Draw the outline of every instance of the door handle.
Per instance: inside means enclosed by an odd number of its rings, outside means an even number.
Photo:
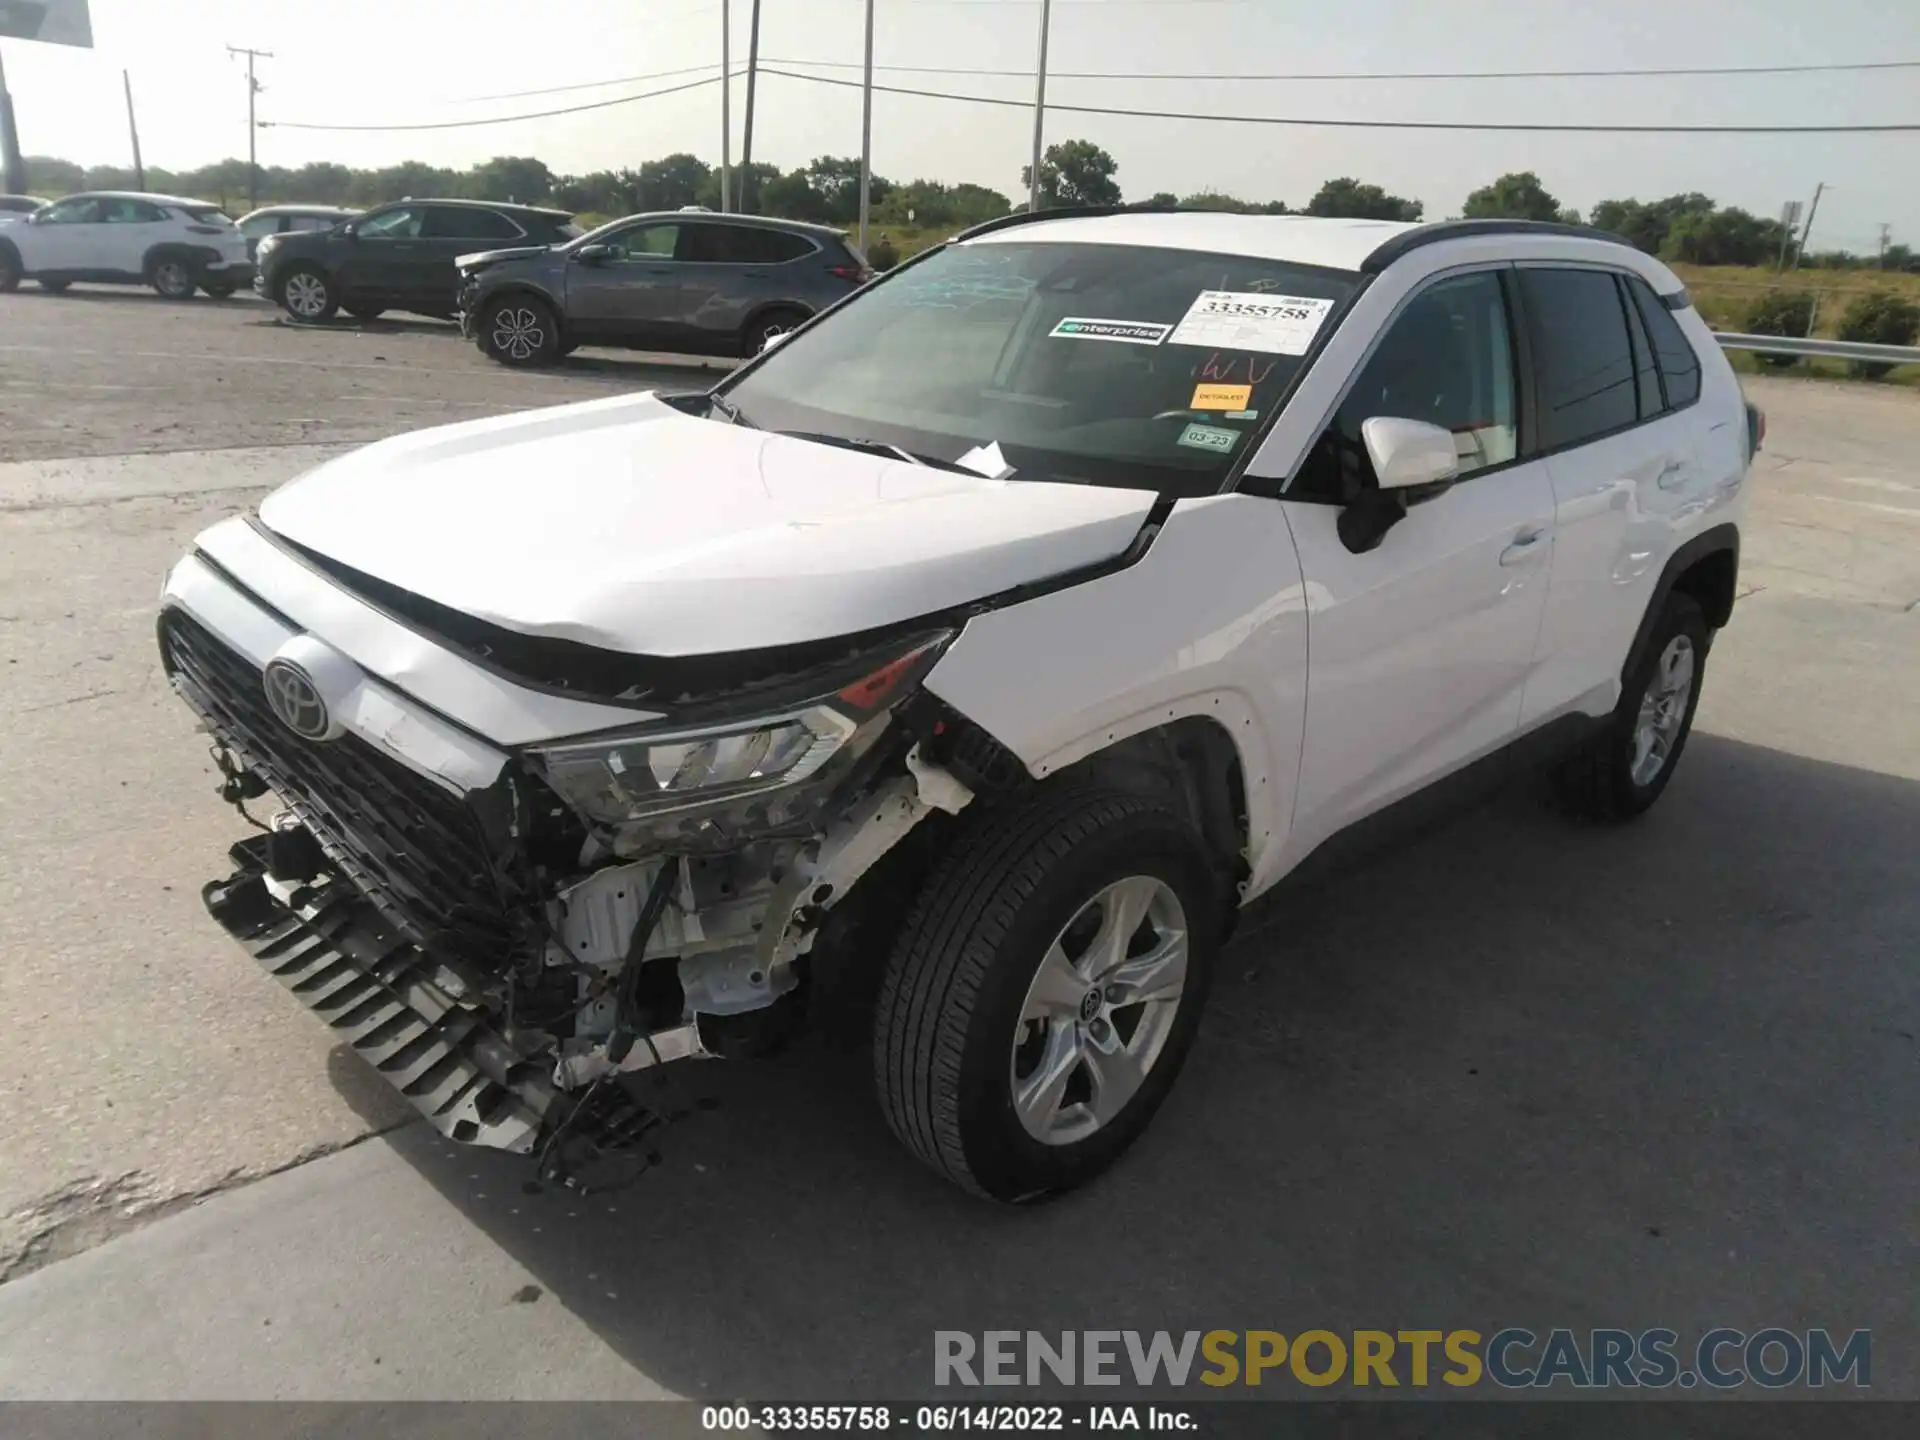
[[[1508,567],[1521,563],[1538,552],[1538,548],[1547,532],[1543,529],[1528,529],[1517,534],[1512,542],[1499,553],[1499,564]]]
[[[1683,483],[1687,468],[1683,461],[1671,461],[1664,466],[1656,478],[1657,487],[1664,490],[1676,489]]]

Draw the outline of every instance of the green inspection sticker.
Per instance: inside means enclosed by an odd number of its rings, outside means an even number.
[[[1224,453],[1232,452],[1240,437],[1239,432],[1223,428],[1193,423],[1187,426],[1178,438],[1177,443],[1184,446]]]

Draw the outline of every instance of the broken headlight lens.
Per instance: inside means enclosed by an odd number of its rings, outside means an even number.
[[[605,737],[536,748],[530,752],[551,787],[572,807],[592,821],[615,825],[800,784],[832,759],[867,722],[881,716],[910,694],[944,648],[952,633],[947,631],[919,643],[802,708],[778,716],[682,731]]]

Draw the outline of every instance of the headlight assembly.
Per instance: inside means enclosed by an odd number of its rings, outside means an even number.
[[[929,637],[813,701],[778,714],[699,727],[602,736],[535,748],[529,754],[556,793],[586,819],[615,826],[799,785],[826,765],[871,721],[879,719],[910,694],[952,637],[952,631]]]

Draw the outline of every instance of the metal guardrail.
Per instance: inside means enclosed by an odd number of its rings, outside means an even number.
[[[1905,364],[1920,364],[1920,347],[1913,347],[1822,339],[1745,334],[1732,332],[1715,332],[1715,337],[1723,349],[1738,350],[1803,357],[1817,357]]]

